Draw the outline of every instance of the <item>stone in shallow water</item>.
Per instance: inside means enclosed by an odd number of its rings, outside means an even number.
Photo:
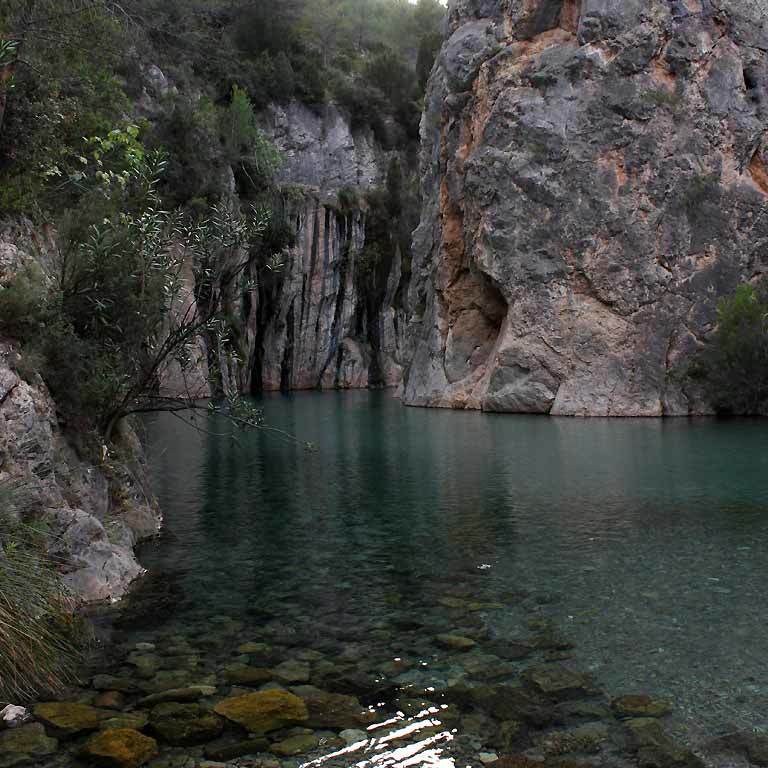
[[[117,691],[105,691],[96,696],[93,701],[94,706],[107,709],[122,709],[125,704],[125,698],[123,694]]]
[[[448,634],[440,634],[435,637],[436,643],[442,647],[452,650],[462,651],[466,651],[472,648],[476,645],[475,641],[469,638],[459,635],[447,633]]]
[[[626,695],[614,699],[611,703],[613,710],[618,717],[661,717],[667,714],[672,710],[672,706],[670,702],[658,699],[653,699],[646,695]]]
[[[191,703],[184,704],[172,702],[158,704],[154,707],[150,716],[150,724],[153,731],[167,743],[177,746],[182,746],[200,744],[217,738],[222,732],[224,724],[220,717],[197,704]]]
[[[729,734],[712,740],[707,746],[708,750],[717,753],[727,753],[745,756],[752,764],[763,767],[768,766],[768,735],[746,731]]]
[[[57,750],[57,741],[47,736],[42,725],[38,723],[30,723],[0,733],[0,766],[6,767],[29,762],[35,757],[52,754]]]
[[[222,700],[215,706],[214,711],[220,715],[242,726],[252,733],[264,733],[305,721],[308,717],[308,710],[302,699],[289,692],[274,690],[251,693]]]
[[[30,714],[25,707],[11,704],[7,704],[0,712],[0,727],[14,728],[19,726],[30,719]]]
[[[264,752],[269,749],[269,743],[267,739],[263,738],[254,738],[233,743],[221,744],[210,744],[205,747],[204,751],[205,757],[211,760],[227,762],[243,756]]]
[[[281,682],[288,683],[299,683],[308,682],[310,678],[310,667],[309,663],[296,660],[290,660],[282,663],[271,670],[271,676]]]
[[[653,718],[635,718],[624,721],[627,737],[627,742],[630,749],[637,752],[639,768],[704,768],[704,763],[690,751],[679,746],[667,735],[659,721]]]
[[[292,687],[291,691],[303,700],[308,709],[309,717],[306,723],[309,727],[339,729],[352,728],[371,724],[375,718],[375,714],[364,708],[358,699],[353,696],[328,692],[309,685]]]
[[[237,647],[237,652],[241,654],[256,655],[268,655],[272,649],[268,644],[261,642],[246,642]]]
[[[368,741],[368,736],[366,732],[358,729],[345,729],[339,733],[339,737],[348,745],[356,744],[356,743]]]
[[[234,663],[224,668],[223,673],[224,679],[229,683],[233,685],[258,686],[273,679],[273,673],[268,669],[260,667],[253,667],[246,664]]]
[[[177,702],[181,703],[194,702],[206,697],[213,696],[217,690],[216,686],[204,685],[195,685],[182,688],[172,689],[147,696],[137,702],[137,706],[144,707],[150,707],[160,703],[171,702]]]
[[[158,754],[157,742],[153,739],[131,729],[114,729],[91,736],[82,748],[82,756],[87,760],[105,768],[139,768]]]
[[[609,733],[608,727],[602,723],[595,723],[567,730],[555,731],[544,735],[539,741],[540,746],[544,753],[548,757],[572,753],[593,753],[599,751],[600,745],[608,739]]]
[[[288,757],[303,754],[314,749],[319,745],[319,738],[313,734],[302,734],[296,735],[272,744],[270,748],[273,753],[281,756]]]
[[[65,702],[47,702],[36,705],[33,710],[36,718],[62,735],[73,735],[81,732],[98,729],[100,722],[113,716],[113,712],[98,709],[89,705]]]
[[[116,691],[128,693],[136,692],[138,689],[136,682],[128,678],[112,676],[112,675],[101,674],[95,676],[92,681],[92,687],[98,691]]]
[[[125,728],[139,731],[145,728],[149,721],[149,717],[145,712],[133,711],[131,712],[115,713],[114,716],[100,723],[99,730],[106,730],[118,728]]]
[[[588,676],[571,670],[561,664],[546,664],[530,668],[524,675],[524,680],[541,693],[557,699],[567,699],[587,695],[590,687],[590,680]]]

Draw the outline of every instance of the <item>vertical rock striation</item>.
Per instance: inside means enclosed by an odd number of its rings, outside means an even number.
[[[304,193],[291,207],[290,220],[296,224],[296,245],[288,251],[282,273],[261,279],[254,357],[253,386],[264,390],[396,386],[401,378],[401,330],[406,325],[401,310],[394,305],[401,277],[400,258],[395,258],[381,274],[372,276],[364,254],[366,213],[364,209],[340,210],[334,203],[323,202],[318,194]]]
[[[451,0],[448,36],[431,79],[422,126],[423,206],[421,225],[415,233],[409,331],[415,350],[402,387],[406,404],[569,415],[656,416],[707,412],[708,404],[680,372],[711,331],[718,297],[767,270],[763,245],[768,232],[768,150],[765,143],[768,70],[768,30],[756,4],[739,0]]]

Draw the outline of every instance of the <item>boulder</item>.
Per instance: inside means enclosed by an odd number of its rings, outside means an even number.
[[[672,711],[672,705],[667,701],[659,699],[654,699],[646,695],[625,695],[612,700],[611,705],[614,712],[619,718],[629,718],[662,717]]]
[[[327,728],[338,730],[370,725],[375,719],[375,714],[366,709],[355,696],[328,692],[309,685],[292,687],[291,691],[302,699],[308,709],[308,718],[305,724],[311,728]]]
[[[89,762],[104,768],[139,768],[158,754],[157,742],[152,738],[144,735],[135,730],[125,728],[105,731],[91,736],[81,750],[82,757]]]
[[[261,734],[306,721],[309,716],[307,707],[303,700],[294,694],[284,691],[272,690],[251,693],[222,700],[215,706],[214,711],[220,715],[242,726],[248,731]]]

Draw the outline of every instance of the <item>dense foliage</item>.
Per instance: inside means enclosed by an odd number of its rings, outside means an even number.
[[[768,285],[743,284],[732,296],[721,299],[719,304],[717,325],[710,343],[693,370],[693,374],[703,381],[712,404],[719,412],[736,415],[768,413]]]

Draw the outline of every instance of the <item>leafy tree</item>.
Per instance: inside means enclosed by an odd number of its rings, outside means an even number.
[[[708,347],[692,372],[702,378],[711,401],[718,411],[738,415],[767,413],[768,409],[768,294],[764,285],[757,287],[748,283],[739,287],[734,294],[721,300],[718,307],[717,326]]]

